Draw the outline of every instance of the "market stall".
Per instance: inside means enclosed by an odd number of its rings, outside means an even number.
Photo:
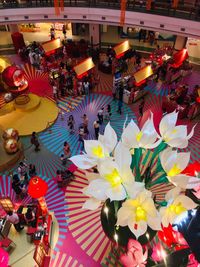
[[[85,76],[87,76],[89,70],[90,70],[96,66],[94,64],[91,57],[90,57],[86,59],[81,62],[75,66],[74,65],[74,70],[76,74],[78,79],[80,79],[84,77]]]
[[[46,56],[51,56],[49,55],[55,54],[55,52],[63,46],[62,42],[60,38],[58,38],[42,43],[42,45],[41,45],[44,51]]]

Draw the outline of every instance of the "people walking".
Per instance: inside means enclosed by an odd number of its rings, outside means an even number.
[[[83,118],[83,124],[84,132],[85,134],[89,134],[88,125],[89,120],[86,114],[84,114],[82,118]]]
[[[98,141],[99,134],[99,130],[100,124],[98,120],[95,120],[93,124],[94,129],[95,133],[95,137]]]
[[[102,107],[98,112],[97,116],[100,124],[100,126],[103,122],[103,116],[104,108]]]
[[[36,132],[33,132],[31,136],[31,145],[32,143],[35,147],[35,150],[36,152],[40,150],[40,144],[38,140],[38,137],[36,136]]]
[[[69,129],[71,134],[74,133],[74,129],[75,121],[73,115],[70,115],[67,122],[68,124]]]

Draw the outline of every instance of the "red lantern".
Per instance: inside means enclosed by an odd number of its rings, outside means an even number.
[[[28,190],[28,194],[33,198],[37,198],[40,205],[41,211],[42,209],[42,214],[45,215],[47,214],[47,207],[46,202],[44,197],[46,194],[48,189],[48,185],[47,184],[44,180],[37,176],[36,176],[32,178],[31,179],[29,183]]]
[[[37,199],[41,197],[45,196],[46,192],[47,194],[48,187],[47,183],[44,180],[37,176],[32,177],[29,183],[28,190],[28,194],[33,198],[37,198]]]

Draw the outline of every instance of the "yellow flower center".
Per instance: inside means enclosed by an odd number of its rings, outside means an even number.
[[[182,203],[178,203],[177,205],[172,204],[167,208],[171,211],[170,212],[177,214],[175,215],[179,215],[187,210],[185,207],[183,207]]]
[[[110,174],[106,174],[105,177],[106,180],[110,183],[112,187],[119,186],[122,182],[122,180],[120,176],[118,171],[116,170],[118,169],[113,169],[113,170]]]
[[[92,150],[93,154],[99,158],[103,158],[105,156],[102,148],[99,144],[97,147],[93,147]]]
[[[135,211],[136,217],[136,222],[138,222],[142,220],[147,221],[146,211],[140,206],[139,205],[136,209],[136,213]]]
[[[174,134],[177,133],[177,129],[175,129],[171,132]]]
[[[172,168],[168,171],[167,175],[172,177],[180,173],[181,171],[181,170],[176,163],[175,163]]]
[[[136,136],[137,143],[138,142],[141,140],[143,133],[140,131]]]

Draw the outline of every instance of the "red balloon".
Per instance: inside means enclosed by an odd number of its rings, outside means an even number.
[[[44,180],[37,176],[33,176],[35,177],[32,177],[29,183],[28,190],[28,194],[33,198],[40,198],[46,195],[48,189],[48,185],[47,184]]]

